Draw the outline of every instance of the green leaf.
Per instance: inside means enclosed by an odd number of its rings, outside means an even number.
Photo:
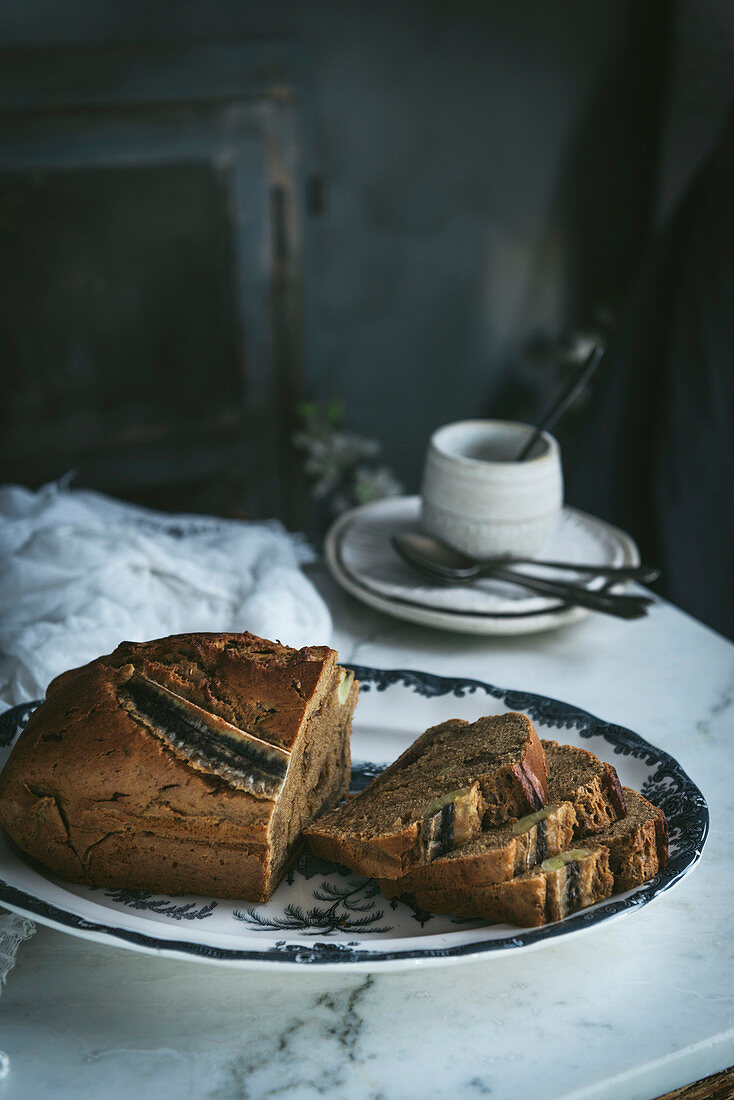
[[[344,415],[344,406],[342,401],[337,398],[331,398],[326,407],[325,414],[325,418],[328,423],[337,426],[342,422]]]

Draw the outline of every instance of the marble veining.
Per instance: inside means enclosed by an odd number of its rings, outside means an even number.
[[[700,719],[696,724],[696,728],[698,732],[704,735],[710,734],[712,725],[728,713],[734,702],[734,676],[733,674],[728,683],[721,691],[718,697],[709,708],[705,718]]]
[[[348,1063],[362,1063],[366,1056],[359,1052],[359,1043],[365,1021],[359,1009],[362,1002],[374,985],[375,979],[369,974],[351,988],[344,991],[325,991],[315,996],[302,1015],[290,1020],[283,1026],[274,1028],[272,1038],[254,1053],[236,1055],[225,1067],[222,1082],[205,1095],[213,1100],[255,1096],[262,1098],[301,1095],[339,1095],[349,1080]],[[304,1056],[304,1048],[314,1041],[327,1048],[332,1064],[322,1065],[316,1073],[313,1061]],[[368,1093],[376,1099],[380,1092]]]

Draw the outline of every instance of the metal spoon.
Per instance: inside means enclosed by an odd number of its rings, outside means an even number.
[[[495,573],[496,569],[510,567],[517,564],[527,564],[620,580],[635,580],[641,583],[649,583],[659,578],[660,570],[648,565],[626,566],[596,565],[515,557],[505,555],[483,560],[473,559],[431,536],[417,532],[404,532],[391,537],[392,545],[399,555],[410,564],[444,574],[451,580],[475,580]]]
[[[646,597],[627,596],[589,590],[575,585],[529,576],[498,565],[484,571],[481,575],[491,575],[496,578],[523,587],[540,594],[558,598],[565,602],[629,619],[645,616],[647,606],[654,601]],[[407,544],[404,540],[409,536],[393,536],[392,541],[393,546],[404,560],[424,574],[435,583],[465,585],[473,582],[477,576],[456,575],[445,566],[435,569],[427,558],[417,557],[410,550],[406,556],[403,552]],[[417,535],[408,538],[423,538]]]
[[[535,578],[526,577],[510,570],[500,571],[494,574],[495,578],[560,601],[563,605],[576,605],[626,619],[635,619],[645,616],[647,607],[653,602],[649,598],[609,594],[580,588],[572,585],[565,585],[559,582],[545,582]],[[431,584],[445,586],[462,586],[471,583],[462,580],[451,581],[440,575],[418,569]]]
[[[593,348],[581,367],[574,375],[543,418],[517,456],[516,461],[520,462],[525,460],[530,454],[544,431],[553,427],[586,386],[597,368],[603,356],[605,349],[603,345],[597,344]]]

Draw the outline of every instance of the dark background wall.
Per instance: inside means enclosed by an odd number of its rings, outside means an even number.
[[[23,52],[26,77],[42,97],[46,62],[35,48],[100,47],[178,42],[287,39],[297,44],[300,60],[294,79],[299,136],[298,199],[298,313],[303,322],[303,354],[296,385],[286,396],[342,397],[349,427],[384,442],[385,457],[410,489],[416,489],[427,436],[434,427],[451,419],[508,412],[508,383],[522,374],[532,402],[540,406],[555,382],[528,352],[589,319],[598,304],[623,300],[655,221],[664,164],[668,203],[697,158],[668,115],[672,87],[679,115],[690,101],[689,84],[676,82],[675,51],[691,40],[684,26],[697,23],[700,5],[620,0],[414,3],[407,0],[252,4],[230,0],[68,2],[11,0],[0,9],[0,43],[8,65]],[[720,18],[720,6],[709,2],[701,15],[708,27]]]
[[[678,0],[673,9],[674,16],[666,111],[663,121],[662,153],[658,201],[658,221],[670,214],[697,169],[718,138],[728,109],[734,97],[734,7],[725,0]]]

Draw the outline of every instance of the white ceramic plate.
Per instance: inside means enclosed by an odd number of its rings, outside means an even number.
[[[487,714],[520,709],[531,716],[540,736],[580,745],[615,764],[623,784],[634,787],[665,809],[670,826],[671,860],[651,883],[542,928],[524,929],[431,915],[383,898],[373,881],[304,853],[267,905],[196,897],[176,897],[125,890],[81,887],[68,883],[23,857],[0,828],[0,904],[41,922],[82,937],[130,949],[224,965],[261,968],[344,967],[367,971],[452,963],[505,952],[525,951],[597,927],[617,915],[632,913],[675,884],[699,858],[708,829],[708,810],[703,796],[674,759],[630,731],[602,721],[570,705],[522,691],[507,690],[477,681],[444,678],[422,672],[354,667],[362,686],[353,736],[354,788],[359,789],[425,728],[453,716],[473,720]],[[15,734],[27,720],[33,705],[12,710],[0,719],[0,763],[4,763]]]
[[[363,602],[394,617],[440,629],[472,634],[503,635],[537,632],[577,622],[593,612],[523,591],[520,587],[486,578],[470,586],[448,587],[429,585],[400,559],[389,543],[392,534],[420,529],[420,497],[391,498],[357,508],[341,516],[327,534],[324,550],[328,567],[339,584]],[[544,548],[542,558],[608,566],[638,566],[639,552],[630,536],[602,520],[565,505],[555,531]],[[589,580],[588,576],[519,566],[539,575],[560,578],[601,590],[606,583],[600,578]]]

